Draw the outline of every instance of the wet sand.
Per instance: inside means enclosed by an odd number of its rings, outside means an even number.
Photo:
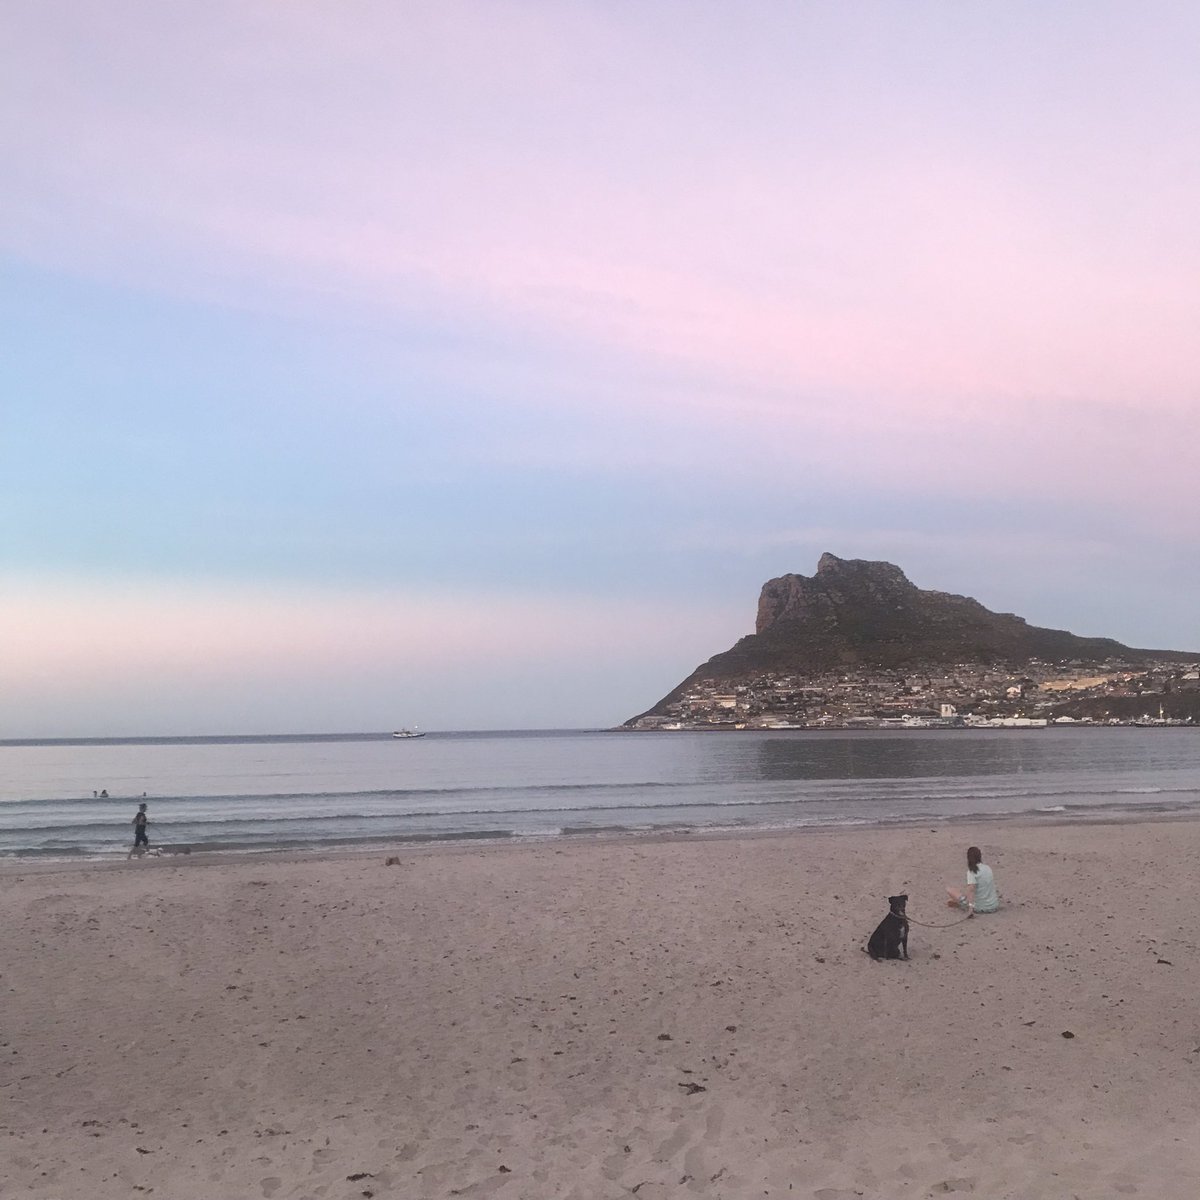
[[[70,1198],[413,1197],[618,1198],[795,1196],[805,1198],[1194,1196],[1200,1186],[1200,889],[1200,821],[1085,826],[1012,822],[714,838],[682,837],[409,848],[333,858],[155,859],[106,866],[4,867],[0,879],[0,1197]],[[874,963],[860,950],[894,892],[908,892],[914,918],[947,925],[943,885],[960,882],[967,844],[981,844],[1004,899],[1002,912],[940,929],[912,928],[909,962]]]

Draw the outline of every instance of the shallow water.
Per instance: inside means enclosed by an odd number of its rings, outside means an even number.
[[[250,850],[454,837],[563,835],[611,830],[758,828],[858,824],[1023,813],[1093,817],[1110,813],[1174,811],[1200,805],[1200,729],[1101,729],[652,733],[564,731],[500,733],[435,733],[407,741],[380,734],[245,738],[0,742],[0,855],[114,855],[127,851],[136,804],[146,795],[154,845],[199,850]]]

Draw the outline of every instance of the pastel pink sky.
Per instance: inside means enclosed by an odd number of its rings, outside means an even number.
[[[1174,564],[1200,558],[1192,447],[1199,443],[1200,117],[1200,9],[1183,4],[657,3],[177,3],[18,1],[7,6],[0,63],[0,260],[48,281],[43,351],[54,362],[75,334],[57,325],[55,288],[93,286],[164,311],[232,314],[253,331],[291,324],[307,347],[329,347],[321,400],[261,385],[252,401],[261,422],[314,428],[304,470],[278,467],[278,541],[329,509],[288,513],[286,497],[330,476],[348,493],[366,474],[348,453],[319,458],[324,423],[405,427],[418,403],[448,448],[441,456],[415,451],[394,474],[464,491],[544,478],[492,540],[514,538],[512,578],[466,582],[453,572],[392,580],[387,603],[416,642],[389,641],[385,658],[420,665],[423,687],[492,644],[500,695],[510,649],[562,628],[553,653],[597,664],[616,651],[606,611],[637,621],[660,609],[644,564],[690,556],[693,589],[705,554],[725,556],[728,592],[694,598],[699,618],[681,614],[659,686],[631,668],[609,693],[615,722],[656,699],[696,663],[746,631],[758,584],[771,572],[812,569],[822,549],[901,560],[923,585],[978,589],[1044,623],[1124,621],[1080,632],[1200,644],[1178,596]],[[56,550],[59,528],[50,521],[14,572],[71,635],[56,641],[40,616],[27,631],[29,681],[77,666],[93,690],[129,654],[138,679],[203,677],[206,663],[236,664],[270,696],[289,659],[318,679],[339,661],[370,673],[370,637],[325,638],[323,616],[342,604],[354,629],[385,625],[371,581],[347,578],[292,618],[280,600],[247,600],[254,549],[161,564],[162,578],[130,575],[128,561]],[[117,391],[154,412],[145,445],[185,456],[194,427],[227,401],[223,376],[181,401],[169,384],[197,376],[148,322]],[[564,583],[546,609],[519,558],[539,536],[538,514],[591,504],[598,515],[578,539],[612,551],[604,590]],[[444,499],[422,514],[388,498],[444,545],[471,545],[494,501],[455,522]],[[1132,590],[1076,615],[1068,598],[1132,563],[1160,589],[1151,603]],[[48,403],[70,413],[55,428],[106,428],[102,409],[66,383]],[[644,486],[649,510],[669,494],[679,509],[658,523],[632,519],[618,501]],[[182,487],[160,503],[184,530],[209,510]],[[464,619],[486,591],[489,609],[513,621],[508,637]],[[361,342],[367,387],[336,386]],[[293,570],[318,579],[329,548]],[[37,453],[55,475],[56,434]],[[47,579],[72,578],[78,606]],[[157,629],[136,653],[130,630]],[[565,480],[596,482],[582,499]]]
[[[578,690],[602,686],[601,672],[635,676],[651,692],[660,683],[646,667],[661,637],[652,605],[598,603],[576,596],[491,594],[484,605],[460,595],[394,590],[174,584],[137,579],[120,582],[44,577],[10,578],[0,600],[0,623],[6,632],[6,693],[21,696],[21,710],[9,716],[8,737],[38,729],[77,730],[96,720],[97,710],[122,714],[127,730],[263,728],[265,704],[293,715],[298,732],[326,729],[333,711],[344,730],[374,729],[384,700],[398,723],[417,723],[410,710],[431,728],[488,727],[500,692],[516,726],[538,724],[547,702],[578,704]],[[684,602],[673,615],[671,636],[700,648],[726,636],[730,614],[717,607]],[[588,661],[577,661],[581,643],[590,648]],[[186,694],[179,695],[179,679],[187,679]]]
[[[724,373],[751,385],[865,397],[876,407],[940,416],[967,400],[1025,406],[1087,401],[1177,412],[1197,405],[1194,352],[1200,243],[1195,217],[1200,168],[1185,139],[1195,132],[1198,84],[1171,72],[1175,35],[1196,31],[1186,9],[1155,6],[1161,20],[1118,21],[1120,41],[1105,42],[1121,10],[1099,6],[1080,24],[1026,7],[951,15],[945,6],[752,6],[737,30],[712,6],[655,5],[656,12],[554,5],[197,5],[157,9],[111,3],[72,5],[70,22],[52,17],[57,5],[25,5],[8,61],[6,245],[12,251],[182,288],[233,288],[239,280],[339,297],[344,303],[472,311],[484,319]],[[1017,26],[1043,42],[1037,54],[1014,42]]]

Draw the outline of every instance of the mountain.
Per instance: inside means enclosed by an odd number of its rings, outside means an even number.
[[[860,679],[875,693],[880,675],[937,676],[950,673],[975,676],[1024,673],[1031,664],[1068,664],[1079,673],[1108,663],[1142,667],[1200,659],[1200,653],[1131,648],[1109,638],[1084,638],[1065,631],[1032,626],[1015,614],[992,612],[970,597],[916,588],[900,568],[890,563],[842,559],[827,552],[820,559],[815,576],[788,574],[765,583],[759,599],[755,633],[707,661],[651,709],[625,723],[630,726],[652,726],[660,719],[679,715],[679,705],[700,685],[708,692],[788,678],[797,686],[842,676]],[[959,679],[959,693],[970,690]]]

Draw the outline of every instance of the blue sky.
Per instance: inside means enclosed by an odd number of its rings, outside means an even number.
[[[611,725],[650,705],[701,661],[751,630],[760,584],[785,571],[812,574],[821,551],[897,562],[918,585],[962,592],[1036,622],[1145,645],[1200,648],[1193,458],[1200,412],[1194,344],[1200,306],[1197,13],[1186,5],[748,5],[361,4],[187,4],[156,10],[118,3],[17,4],[0,62],[0,371],[0,620],[9,640],[0,729],[6,736]]]

